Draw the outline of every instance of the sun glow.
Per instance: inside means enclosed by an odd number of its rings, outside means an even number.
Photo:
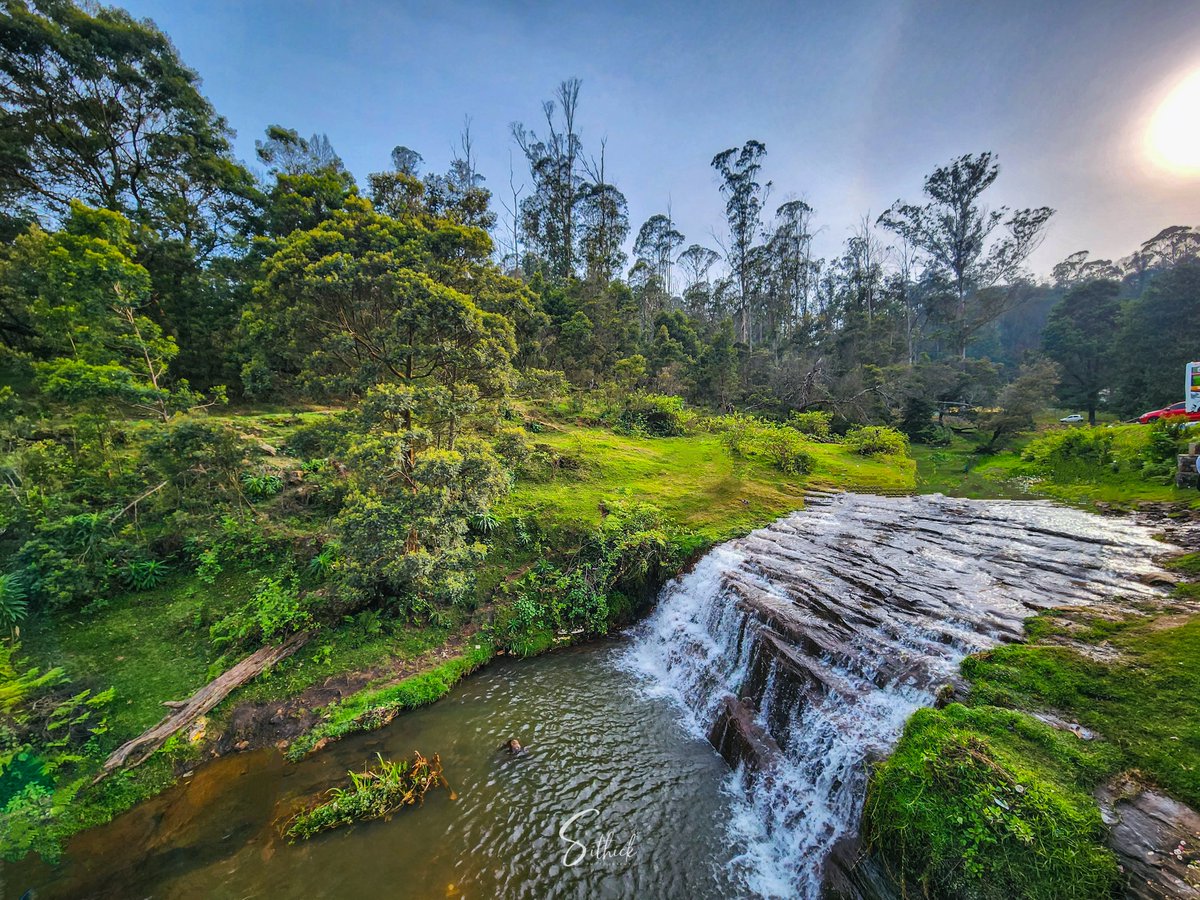
[[[1165,168],[1178,172],[1200,174],[1200,70],[1183,79],[1160,104],[1153,115],[1147,135],[1148,148],[1155,161]]]

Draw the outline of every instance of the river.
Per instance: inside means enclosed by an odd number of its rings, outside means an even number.
[[[939,686],[953,679],[962,656],[1020,635],[1021,619],[1044,607],[1150,593],[1138,577],[1155,569],[1150,557],[1162,549],[1145,527],[1043,503],[838,494],[814,497],[806,509],[714,550],[663,590],[654,613],[624,636],[529,661],[497,661],[432,706],[401,717],[382,731],[345,739],[297,765],[286,764],[274,750],[232,755],[201,767],[183,783],[104,826],[76,837],[59,869],[28,862],[6,869],[6,897],[35,887],[39,897],[275,898],[306,897],[679,897],[818,896],[830,847],[856,828],[868,761],[888,752],[912,710],[931,703]],[[439,790],[421,807],[292,846],[278,836],[278,823],[300,803],[381,754],[400,757],[414,750],[440,754],[456,799]],[[498,748],[515,736],[530,752],[511,758]]]

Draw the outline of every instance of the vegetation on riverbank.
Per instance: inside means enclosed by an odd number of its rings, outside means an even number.
[[[1142,503],[1167,503],[1200,507],[1200,492],[1174,487],[1177,454],[1185,453],[1189,442],[1200,437],[1176,420],[1149,425],[1129,424],[1089,427],[1053,425],[1015,436],[1007,450],[985,452],[977,441],[956,434],[941,445],[914,445],[913,453],[918,469],[917,481],[920,490],[983,498],[1047,497],[1080,506],[1131,509]]]
[[[154,549],[155,573],[139,587],[121,576],[98,582],[87,605],[25,619],[14,665],[63,668],[73,694],[85,690],[108,697],[104,728],[72,737],[69,759],[47,771],[37,723],[23,724],[17,746],[23,764],[4,767],[6,851],[16,856],[32,847],[51,857],[65,836],[106,819],[171,783],[174,773],[197,763],[219,737],[236,705],[298,699],[333,677],[364,686],[337,704],[319,709],[317,726],[297,739],[289,752],[300,756],[323,740],[381,724],[404,709],[433,701],[498,650],[526,655],[603,632],[629,619],[690,555],[798,508],[809,485],[901,490],[913,487],[913,462],[901,453],[863,453],[847,442],[745,417],[709,417],[681,406],[681,434],[658,438],[627,413],[628,404],[599,395],[556,405],[513,402],[508,425],[475,432],[504,451],[512,488],[485,512],[465,523],[482,561],[459,601],[405,610],[376,602],[354,609],[336,598],[343,539],[335,518],[351,483],[344,461],[359,413],[332,409],[208,414],[173,427],[237,443],[229,482],[242,488],[210,506],[175,539],[152,499],[142,504],[137,540]],[[145,766],[87,785],[106,753],[160,720],[164,702],[182,700],[249,651],[301,627],[314,631],[303,650],[235,693],[202,722],[171,739]],[[135,419],[120,450],[124,467],[137,469],[147,451]],[[462,649],[447,660],[433,652],[473,630]],[[783,471],[780,454],[805,459],[804,472]],[[40,710],[52,694],[48,687],[27,702]],[[64,680],[51,696],[70,698]],[[396,683],[393,672],[419,670]],[[238,472],[264,482],[260,490]]]
[[[865,833],[904,887],[938,897],[1088,897],[1108,895],[1120,884],[1115,858],[1107,848],[1093,792],[1100,782],[1126,770],[1195,808],[1200,805],[1200,715],[1194,700],[1200,690],[1200,617],[1193,604],[1199,585],[1182,584],[1167,603],[1121,614],[1080,608],[1049,611],[1026,621],[1027,643],[999,647],[968,658],[961,667],[971,686],[965,701],[939,710],[923,710],[911,719],[895,752],[873,774],[865,816]],[[1043,713],[1095,732],[1095,739],[1044,724],[1030,713]],[[1190,576],[1197,573],[1196,554],[1178,557],[1171,565]]]

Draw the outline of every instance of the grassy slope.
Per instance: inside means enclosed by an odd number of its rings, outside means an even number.
[[[732,458],[715,435],[708,434],[671,438],[640,438],[621,436],[604,430],[566,426],[560,431],[543,433],[535,439],[578,457],[582,463],[580,472],[544,483],[522,482],[501,507],[502,515],[534,514],[551,525],[588,526],[599,523],[601,502],[613,499],[637,499],[656,505],[675,526],[692,531],[703,544],[713,544],[763,525],[803,504],[804,490],[809,487],[834,487],[852,490],[901,491],[913,489],[915,468],[911,460],[860,457],[835,444],[811,444],[807,449],[817,457],[817,470],[803,478],[787,476],[763,460]]]
[[[1098,502],[1126,507],[1142,502],[1168,502],[1200,506],[1200,493],[1142,479],[1130,473],[1114,473],[1105,468],[1094,469],[1085,479],[1077,475],[1068,480],[1056,480],[1035,471],[1021,459],[1021,451],[1035,435],[1027,434],[1020,436],[1009,449],[993,454],[978,454],[972,441],[956,436],[948,447],[914,446],[912,452],[917,464],[918,489],[928,492],[938,491],[962,496],[986,498],[1025,498],[1043,496],[1078,505],[1090,506]],[[1134,455],[1145,440],[1147,426],[1121,425],[1112,428],[1115,452]]]
[[[1200,807],[1200,711],[1195,702],[1200,686],[1200,618],[1191,606],[1168,607],[1164,610],[1115,622],[1084,610],[1054,610],[1026,621],[1028,643],[1001,647],[965,660],[962,671],[973,684],[965,704],[920,712],[910,721],[894,753],[872,776],[865,831],[907,889],[933,896],[1025,897],[1102,896],[1118,889],[1121,877],[1107,848],[1091,792],[1102,778],[1130,769],[1179,799]],[[950,448],[916,448],[919,489],[983,497],[1044,495],[1084,505],[1100,501],[1124,507],[1147,501],[1198,504],[1198,494],[1104,470],[1084,479],[1025,481],[1029,474],[1017,451],[980,457],[958,438]],[[1095,730],[1103,739],[1085,743],[1068,732],[1054,731],[1026,712],[1045,711]],[[1146,433],[1138,426],[1123,426],[1114,435],[1119,452],[1136,452]],[[1118,654],[1113,662],[1099,662],[1075,649],[1080,644],[1102,645]],[[1192,554],[1173,563],[1188,576],[1200,575],[1200,556]],[[1180,601],[1200,596],[1200,585],[1183,585],[1175,593]]]

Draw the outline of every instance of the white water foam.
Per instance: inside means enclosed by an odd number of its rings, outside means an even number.
[[[1045,607],[1091,602],[1113,593],[1144,594],[1151,590],[1129,576],[1154,569],[1148,557],[1160,548],[1144,528],[1042,503],[954,500],[939,496],[893,498],[837,495],[811,501],[809,507],[757,532],[714,549],[689,572],[663,588],[656,611],[638,627],[621,664],[639,675],[646,695],[671,699],[689,733],[707,740],[725,702],[733,698],[754,711],[753,723],[778,747],[764,766],[734,768],[726,785],[738,800],[728,828],[732,842],[746,849],[734,863],[749,893],[765,897],[820,896],[824,861],[837,841],[857,828],[866,781],[866,762],[891,750],[913,711],[932,704],[937,687],[954,676],[964,656],[1020,634],[1020,619]]]

